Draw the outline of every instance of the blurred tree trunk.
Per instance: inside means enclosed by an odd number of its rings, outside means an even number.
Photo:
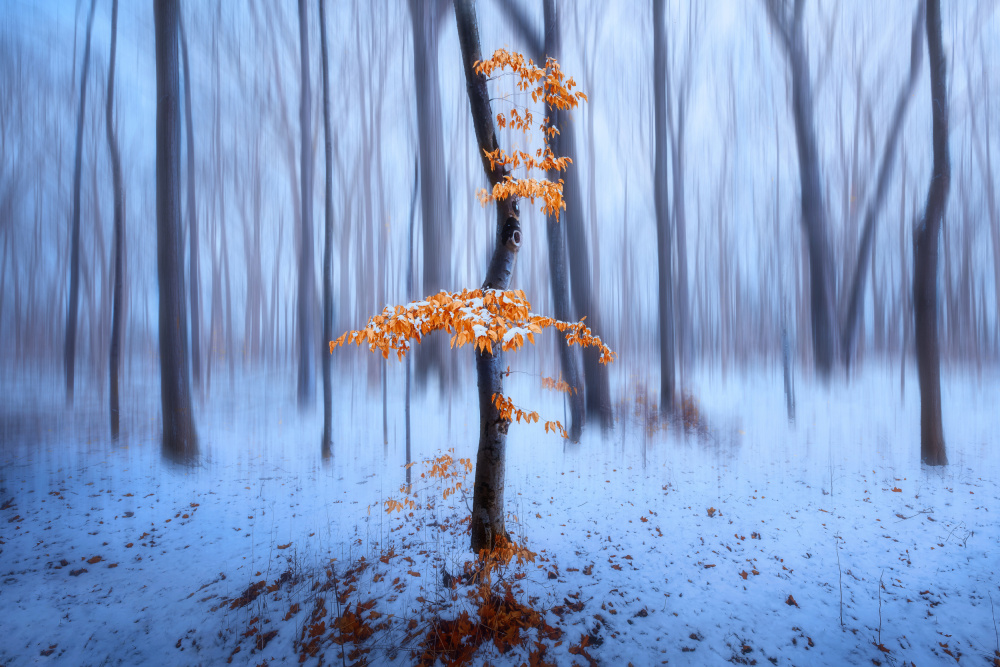
[[[119,386],[122,322],[122,306],[124,246],[124,198],[121,162],[113,121],[114,99],[114,83],[116,63],[116,47],[118,0],[113,0],[112,13],[110,58],[108,80],[106,112],[106,132],[112,167],[114,198],[113,242],[114,246],[113,309],[109,356],[109,410],[111,434],[113,439],[118,440],[120,421]]]
[[[592,299],[591,285],[590,258],[584,222],[580,177],[577,170],[569,170],[563,175],[565,208],[560,217],[560,224],[568,247],[569,275],[573,305],[578,318],[587,317],[587,324],[596,335],[601,331],[599,313]],[[599,362],[599,352],[594,348],[586,348],[581,351],[583,362],[583,383],[586,388],[585,396],[587,413],[597,417],[604,429],[612,425],[612,410],[607,366]],[[505,0],[504,8],[535,60],[543,63],[547,48],[532,29],[529,19],[517,2]],[[570,158],[573,164],[578,164],[576,146],[575,123],[568,113],[560,115],[560,134],[555,138],[559,148],[556,154]],[[559,33],[560,26],[556,20],[554,32]],[[546,24],[546,41],[550,30]],[[591,199],[592,208],[595,200]]]
[[[84,56],[81,73],[79,110],[78,112],[73,191],[69,301],[64,349],[64,363],[65,367],[67,404],[72,405],[73,401],[78,310],[79,309],[80,201],[83,137],[87,86],[92,29],[96,0],[91,0],[91,6],[88,17]]]
[[[480,420],[480,438],[476,465],[471,527],[471,547],[474,552],[492,548],[508,538],[504,523],[504,497],[506,437],[510,422],[502,418],[492,400],[493,395],[503,393],[503,353],[497,348],[496,353],[476,352],[476,364],[479,394]],[[455,0],[455,10],[471,112],[477,139],[479,155],[491,187],[499,183],[508,172],[503,165],[492,166],[483,153],[498,148],[486,77],[475,72],[473,64],[482,59],[476,11],[474,0]],[[512,197],[496,202],[497,218],[495,245],[482,289],[508,290],[522,238],[517,198]]]
[[[931,84],[933,153],[933,169],[923,218],[914,229],[914,265],[913,288],[915,335],[921,404],[921,459],[927,465],[947,465],[941,413],[940,374],[940,359],[938,338],[937,305],[938,240],[949,193],[951,172],[948,144],[949,108],[946,77],[947,65],[942,45],[940,0],[928,0],[926,28]]]
[[[895,162],[897,146],[909,104],[920,72],[923,52],[921,35],[924,19],[924,1],[920,0],[911,35],[911,50],[909,75],[898,95],[894,112],[884,147],[874,195],[867,206],[860,243],[856,258],[855,267],[848,295],[848,304],[841,337],[842,356],[845,367],[850,368],[859,322],[863,308],[863,299],[874,239],[876,218],[881,209]],[[876,309],[876,323],[882,317]]]
[[[312,145],[311,132],[311,96],[309,70],[308,26],[306,0],[299,0],[298,6],[300,34],[301,62],[300,126],[301,132],[301,219],[298,276],[298,336],[299,340],[298,403],[300,410],[312,405],[315,384],[314,367],[315,348],[314,333],[314,292],[312,205],[312,166],[309,154]]]
[[[669,203],[667,188],[669,150],[668,145],[666,84],[667,68],[667,48],[665,30],[664,0],[653,0],[654,98],[654,114],[655,157],[653,181],[657,232],[659,342],[661,379],[660,408],[661,414],[668,415],[673,412],[675,396],[674,336],[671,263],[671,237]]]
[[[993,173],[991,151],[990,81],[987,71],[987,65],[985,59],[982,65],[983,69],[981,89],[985,103],[985,142],[981,140],[975,111],[969,112],[972,128],[972,143],[986,192],[988,213],[992,249],[995,299],[995,316],[1000,316],[1000,213],[996,197],[996,180]],[[969,101],[970,109],[974,109],[972,95],[976,87],[972,81],[971,71],[967,70]]]
[[[413,54],[418,130],[423,241],[423,278],[422,293],[427,296],[452,287],[450,274],[452,225],[451,210],[445,185],[446,171],[443,142],[441,98],[438,70],[438,43],[446,6],[441,0],[409,0],[413,34]],[[442,391],[450,385],[454,371],[452,360],[443,337],[432,337],[414,351],[418,383],[424,384],[432,373],[438,374]]]
[[[191,405],[186,337],[186,322],[183,291],[183,252],[180,232],[179,141],[178,5],[176,0],[154,0],[154,15],[157,88],[156,155],[157,255],[159,293],[159,336],[163,430],[162,448],[165,456],[179,462],[191,463],[198,456],[198,445]]]
[[[797,141],[801,190],[802,224],[807,243],[809,259],[812,337],[815,368],[821,377],[829,378],[837,351],[837,336],[832,258],[829,244],[814,120],[813,97],[807,50],[802,29],[804,0],[795,0],[792,15],[788,15],[786,3],[781,0],[767,0],[768,15],[789,61],[792,83],[792,109]]]
[[[325,12],[323,0],[318,0],[322,63],[324,133],[325,179],[324,263],[321,282],[323,291],[323,342],[333,341],[332,255],[333,249],[332,157],[332,143],[330,115],[329,70]],[[331,354],[327,351],[321,351],[322,357],[323,405],[324,422],[321,449],[322,458],[329,458],[332,453],[332,383]]]
[[[179,12],[180,40],[183,68],[187,157],[187,204],[189,241],[190,303],[190,320],[191,359],[193,380],[196,390],[201,388],[201,363],[200,340],[201,336],[200,313],[199,246],[199,232],[195,194],[195,160],[194,141],[191,105],[191,94],[190,73],[187,42],[183,19]]]
[[[571,319],[566,259],[566,229],[555,216],[549,215],[546,220],[549,266],[553,300],[553,313],[556,319],[566,321]],[[563,336],[558,342],[563,379],[571,389],[567,398],[570,408],[570,422],[567,433],[573,442],[579,441],[585,418],[584,407],[584,388],[580,380],[577,357]],[[559,14],[555,0],[544,0],[543,12],[545,29],[544,48],[545,56],[559,58],[561,54],[561,46]],[[546,110],[550,125],[562,129],[566,124],[566,114],[548,104]],[[555,155],[565,155],[562,134],[557,134],[550,138],[549,145]],[[560,178],[559,174],[552,172],[547,177],[554,182]],[[544,58],[539,58],[539,62],[544,62]]]

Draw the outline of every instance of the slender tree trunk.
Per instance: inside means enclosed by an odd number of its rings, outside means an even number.
[[[571,320],[566,258],[566,230],[556,217],[551,215],[546,218],[549,266],[553,301],[553,313],[557,320],[567,321]],[[577,356],[563,337],[558,337],[558,343],[563,379],[571,389],[568,399],[570,410],[569,437],[574,443],[579,441],[585,419],[584,402],[584,387],[581,381]],[[545,29],[545,56],[560,58],[561,47],[559,12],[555,0],[544,0],[543,8]],[[550,125],[562,129],[566,124],[564,116],[556,107],[548,106],[546,110]],[[561,134],[550,137],[550,147],[555,155],[564,155]],[[553,172],[547,176],[554,182],[561,176]]]
[[[314,292],[312,205],[312,165],[309,155],[311,144],[311,94],[310,85],[307,11],[306,0],[298,0],[299,15],[301,62],[300,124],[301,134],[301,217],[298,287],[298,333],[299,343],[298,402],[300,410],[312,406],[315,385],[314,374],[315,343],[314,336]]]
[[[199,232],[195,194],[195,157],[192,115],[190,72],[187,42],[183,19],[179,12],[180,41],[183,67],[186,141],[187,147],[187,206],[189,239],[190,303],[190,329],[192,374],[196,390],[201,388],[201,358],[200,343],[201,337],[200,314],[199,245]]]
[[[914,267],[913,288],[915,335],[921,404],[921,459],[927,465],[947,465],[941,413],[940,374],[940,358],[938,338],[937,295],[938,241],[950,187],[951,170],[948,143],[949,111],[947,84],[947,64],[942,45],[940,0],[928,0],[926,29],[931,80],[933,154],[933,171],[923,218],[914,229]]]
[[[654,193],[657,232],[659,343],[661,377],[660,410],[665,417],[673,412],[675,397],[674,333],[671,269],[671,238],[669,204],[667,188],[669,150],[667,144],[667,101],[666,97],[667,51],[665,28],[664,0],[653,0],[654,92],[654,128],[655,136]]]
[[[406,299],[414,299],[413,250],[415,213],[419,182],[419,160],[416,160],[414,166],[414,180],[412,192],[407,244],[406,279]],[[404,407],[405,429],[405,481],[407,493],[411,490],[411,390],[412,359],[408,357],[404,360],[405,366],[405,388]]]
[[[324,258],[322,279],[323,299],[323,339],[326,343],[334,339],[333,328],[332,264],[333,244],[332,164],[332,141],[330,116],[329,73],[328,52],[324,0],[318,0],[322,59],[325,173],[325,215],[324,238]],[[322,351],[323,403],[324,424],[321,447],[322,458],[329,458],[332,453],[332,383],[331,354],[327,351]]]
[[[190,463],[198,456],[198,445],[191,405],[186,337],[186,322],[183,291],[183,254],[180,231],[179,146],[178,5],[176,0],[154,0],[154,11],[157,88],[157,110],[156,127],[157,149],[156,181],[158,278],[159,286],[159,335],[163,437],[162,445],[164,456],[176,461]]]
[[[471,547],[474,552],[490,549],[508,538],[504,522],[504,497],[506,437],[510,422],[502,418],[492,399],[494,395],[503,393],[503,354],[498,348],[496,354],[476,352],[476,361],[480,414],[480,437],[475,476],[475,485],[471,524]],[[474,64],[482,59],[476,11],[474,0],[455,0],[455,10],[472,117],[483,167],[491,186],[502,181],[507,169],[501,165],[492,166],[483,153],[498,148],[486,77],[475,72]],[[482,289],[508,290],[522,238],[517,197],[497,201],[497,219],[495,245]]]
[[[87,85],[92,29],[96,0],[91,0],[91,6],[88,17],[84,56],[81,74],[79,113],[78,111],[76,145],[74,169],[72,223],[69,300],[64,351],[64,361],[66,377],[66,388],[67,404],[72,405],[73,401],[78,310],[79,306],[80,206],[80,197],[82,169],[82,151]]]
[[[112,13],[110,62],[109,67],[106,112],[106,132],[111,161],[114,192],[114,229],[113,233],[114,253],[113,308],[109,358],[109,406],[111,435],[116,441],[119,436],[120,413],[119,400],[119,380],[121,365],[122,301],[124,248],[124,198],[121,163],[113,121],[114,99],[114,85],[116,62],[116,47],[118,0],[113,0]]]
[[[446,170],[444,154],[441,99],[438,69],[438,48],[440,28],[445,5],[438,0],[409,0],[413,33],[413,55],[418,129],[423,247],[423,294],[429,295],[452,287],[450,270],[452,226],[451,211],[445,186]],[[424,384],[432,373],[438,373],[442,390],[446,389],[454,372],[452,360],[443,337],[433,337],[414,351],[418,384]]]
[[[875,221],[885,197],[896,156],[896,149],[911,98],[920,72],[923,52],[921,35],[924,19],[925,3],[921,0],[914,21],[911,39],[911,56],[909,76],[898,96],[894,113],[884,148],[875,193],[866,210],[861,239],[850,289],[847,309],[841,337],[842,357],[846,368],[850,368],[858,326],[863,306],[863,299],[875,232]]]

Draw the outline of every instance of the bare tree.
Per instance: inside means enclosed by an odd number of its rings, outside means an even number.
[[[546,231],[554,317],[566,322],[571,318],[567,272],[566,243],[566,225],[560,223],[558,218],[549,214],[546,219]],[[571,418],[568,431],[569,438],[575,442],[579,441],[585,417],[584,406],[584,387],[581,381],[577,357],[565,339],[560,337],[558,343],[563,379],[571,389],[568,399]],[[561,57],[561,37],[559,13],[555,0],[544,0],[543,10],[545,31],[545,56],[556,58]],[[546,110],[550,125],[561,130],[568,122],[568,116],[552,105],[547,105]],[[556,156],[566,154],[562,134],[556,134],[550,140],[550,146]],[[556,181],[561,176],[555,173],[549,173],[549,180]]]
[[[810,79],[808,54],[802,28],[804,0],[795,0],[791,14],[785,0],[766,0],[767,13],[789,61],[792,84],[792,109],[797,143],[801,191],[802,227],[806,237],[809,259],[812,336],[815,367],[821,376],[829,377],[835,359],[838,341],[836,323],[833,266],[827,231],[827,225],[815,128],[812,83]]]
[[[675,394],[674,334],[671,264],[671,238],[669,200],[667,191],[668,162],[670,155],[668,144],[666,81],[667,73],[667,49],[665,27],[664,0],[653,0],[654,94],[654,122],[655,156],[653,182],[657,231],[659,343],[661,380],[660,409],[662,414],[667,415],[673,411]]]
[[[159,290],[159,337],[163,431],[162,449],[165,456],[179,462],[191,463],[198,455],[198,445],[191,405],[186,337],[186,313],[183,285],[183,252],[180,233],[179,135],[180,131],[178,53],[179,12],[177,0],[154,0],[155,50],[157,85],[156,156],[157,258]]]
[[[332,141],[330,115],[329,70],[325,12],[323,0],[318,0],[322,63],[325,171],[325,214],[324,237],[324,257],[322,278],[323,294],[323,341],[333,341],[332,257],[333,251],[332,156]],[[322,357],[323,405],[324,423],[321,448],[322,457],[327,458],[332,455],[332,382],[331,355],[323,352]]]
[[[188,46],[184,25],[183,16],[179,13],[180,40],[183,68],[185,111],[185,121],[187,156],[187,202],[189,249],[189,271],[190,317],[191,362],[194,383],[196,388],[201,388],[201,364],[200,341],[201,334],[200,317],[199,245],[199,232],[195,194],[195,165],[194,132],[192,120],[191,88]]]
[[[310,158],[311,138],[311,94],[310,85],[307,10],[306,0],[299,0],[298,6],[300,34],[301,64],[300,126],[301,132],[301,224],[299,240],[298,291],[298,337],[299,341],[298,402],[300,410],[309,407],[312,403],[315,383],[314,376],[315,341],[314,336],[314,292],[312,202],[312,163]]]
[[[70,271],[70,288],[64,352],[64,359],[66,379],[67,404],[72,405],[73,401],[77,326],[79,302],[80,244],[80,199],[82,163],[82,151],[86,98],[92,29],[96,0],[92,0],[88,17],[86,38],[80,85],[80,100],[77,124],[76,146],[74,168]]]
[[[446,172],[443,139],[441,97],[438,70],[438,51],[439,37],[447,5],[440,0],[410,0],[409,4],[413,31],[413,56],[418,129],[423,247],[423,293],[429,295],[450,287],[450,274],[452,223],[450,206],[445,185]],[[422,384],[432,372],[438,372],[442,389],[450,383],[453,363],[442,338],[432,338],[415,351],[417,378]]]
[[[124,242],[124,198],[121,162],[113,120],[118,0],[113,0],[112,13],[110,59],[108,78],[106,112],[106,133],[111,161],[114,192],[114,215],[113,238],[114,250],[113,309],[109,356],[109,406],[111,435],[113,439],[118,439],[120,418],[119,385],[122,321]]]
[[[903,123],[920,72],[923,52],[921,34],[924,21],[925,4],[920,0],[911,35],[911,50],[909,75],[899,93],[889,131],[886,139],[878,174],[875,194],[868,204],[865,215],[860,244],[856,259],[853,277],[848,295],[848,304],[841,337],[841,347],[845,365],[850,367],[863,301],[864,291],[874,243],[875,222],[884,201],[895,160]]]
[[[539,39],[521,5],[513,0],[505,0],[503,6],[534,60],[541,63],[548,57],[561,58],[561,25],[559,7],[556,0],[543,0],[544,40]],[[570,212],[568,208],[562,215],[562,223],[553,216],[547,216],[546,223],[550,281],[553,300],[553,314],[557,319],[568,321],[571,317],[570,295],[567,260],[567,231]],[[564,381],[573,389],[568,398],[570,410],[569,437],[574,443],[579,440],[585,420],[585,391],[577,354],[561,337],[557,343],[560,356],[560,366]],[[548,104],[545,111],[550,125],[559,129],[560,133],[552,137],[548,143],[556,155],[575,155],[575,146],[570,146],[567,137],[572,137],[571,130],[567,129],[570,122],[568,115]],[[559,175],[549,174],[550,181],[560,178],[567,180],[572,176],[568,173]]]
[[[949,110],[947,83],[947,60],[942,46],[940,0],[928,0],[926,29],[931,86],[933,165],[924,214],[914,230],[913,296],[916,350],[921,401],[921,459],[927,465],[947,465],[941,413],[940,366],[937,313],[938,237],[941,230],[950,187],[951,171],[948,144]]]

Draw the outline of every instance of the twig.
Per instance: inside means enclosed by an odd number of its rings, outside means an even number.
[[[879,618],[878,639],[878,643],[880,647],[882,646],[881,637],[882,614],[881,613],[881,591],[883,587],[882,578],[884,573],[884,569],[880,572],[879,589],[878,587],[879,605]]]
[[[840,593],[840,623],[842,630],[844,629],[843,616],[843,598],[842,575],[839,553],[839,542],[835,543],[838,566],[839,589]]]
[[[996,616],[991,592],[988,592],[991,602],[991,609],[993,618],[995,635],[996,641],[996,650],[998,655],[1000,655],[1000,633],[998,633],[997,626]]]

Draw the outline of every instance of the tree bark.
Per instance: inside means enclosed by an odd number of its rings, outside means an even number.
[[[91,6],[88,17],[84,56],[81,73],[80,100],[77,123],[77,130],[74,169],[70,270],[70,283],[69,300],[64,349],[64,362],[65,368],[67,405],[73,405],[78,309],[79,305],[80,206],[80,197],[82,169],[82,150],[88,74],[93,20],[97,0],[91,0]]]
[[[201,359],[200,345],[201,333],[200,316],[199,233],[195,194],[195,162],[194,135],[192,117],[190,73],[187,42],[183,19],[179,12],[180,42],[183,68],[187,157],[187,204],[189,243],[190,299],[190,330],[192,374],[196,390],[201,388]]]
[[[180,230],[179,145],[178,6],[176,0],[154,0],[154,11],[157,93],[156,139],[157,143],[156,178],[157,234],[157,256],[159,291],[159,326],[163,431],[162,451],[166,457],[178,462],[192,463],[198,454],[198,443],[191,406],[183,284],[183,253]]]
[[[861,239],[850,289],[847,309],[842,331],[842,356],[846,369],[850,368],[862,307],[868,267],[873,244],[876,218],[882,207],[896,157],[896,150],[903,124],[921,67],[922,58],[921,29],[923,25],[925,4],[920,0],[915,18],[911,38],[910,74],[899,94],[884,149],[877,179],[876,191],[866,210]]]
[[[298,282],[298,328],[299,350],[298,387],[298,404],[301,411],[312,405],[315,386],[314,365],[315,350],[314,329],[314,292],[312,205],[312,165],[309,155],[312,144],[311,137],[311,96],[309,70],[308,26],[306,0],[298,0],[299,15],[301,66],[300,124],[301,134],[301,217]]]
[[[567,321],[571,319],[566,257],[566,230],[555,216],[549,215],[546,219],[546,229],[550,276],[553,300],[553,314],[557,320]],[[567,429],[570,441],[579,442],[585,418],[584,387],[581,381],[577,357],[564,337],[558,337],[558,345],[563,378],[571,390],[567,398],[570,409],[570,422]],[[545,56],[556,58],[560,57],[561,47],[559,14],[555,0],[544,0],[543,8],[545,31]],[[566,124],[565,114],[555,107],[547,105],[546,111],[550,125],[562,129]],[[563,155],[562,134],[557,134],[549,139],[550,147],[555,155]],[[559,172],[550,172],[547,177],[554,182],[560,177]]]
[[[802,32],[802,19],[804,0],[794,0],[793,16],[789,17],[781,0],[768,0],[766,5],[770,19],[789,60],[792,82],[792,108],[797,144],[801,188],[802,224],[807,243],[809,259],[812,337],[815,368],[821,377],[829,378],[836,355],[838,339],[837,335],[832,260],[829,244],[815,129],[812,90],[809,74],[808,57]]]
[[[655,147],[654,177],[653,182],[657,233],[659,335],[660,368],[661,374],[660,411],[665,416],[673,412],[675,397],[674,333],[671,269],[671,236],[667,177],[669,153],[668,145],[666,96],[667,52],[664,4],[664,0],[653,0],[654,93],[654,125]]]
[[[476,365],[479,395],[480,419],[480,436],[475,475],[475,484],[471,524],[471,547],[474,552],[492,548],[507,538],[504,520],[504,499],[506,436],[510,422],[502,418],[491,397],[503,392],[502,353],[498,348],[495,354],[476,351]],[[503,165],[492,166],[483,153],[498,148],[486,77],[475,72],[474,64],[482,59],[475,4],[474,0],[455,0],[455,10],[469,100],[481,161],[491,187],[500,182],[507,173]],[[496,202],[497,216],[495,245],[482,289],[508,290],[522,238],[517,198],[513,197]]]
[[[324,1],[318,0],[322,59],[325,171],[325,204],[324,257],[322,281],[323,291],[323,341],[332,341],[334,337],[333,330],[332,266],[333,238],[332,169],[332,144],[330,112],[328,46],[327,41]],[[323,404],[324,422],[321,449],[322,458],[329,458],[332,453],[332,382],[331,355],[327,352],[322,352]]]
[[[112,13],[110,57],[106,111],[106,134],[111,161],[114,192],[114,219],[113,226],[114,262],[112,320],[109,355],[109,408],[110,426],[112,439],[117,440],[120,432],[120,411],[119,384],[121,348],[124,245],[124,198],[121,162],[113,121],[114,99],[114,83],[116,63],[116,47],[118,0],[113,0]]]
[[[921,404],[921,460],[928,465],[947,465],[941,413],[940,374],[940,360],[937,319],[937,289],[938,241],[950,187],[951,170],[948,143],[949,112],[947,82],[947,64],[942,45],[940,0],[928,0],[926,28],[931,86],[933,154],[933,169],[923,218],[914,229],[914,266],[913,289],[915,336]]]
[[[450,273],[452,224],[451,209],[445,185],[446,171],[443,140],[441,98],[438,70],[438,48],[440,28],[445,5],[438,0],[410,0],[409,4],[413,31],[413,55],[418,129],[423,247],[423,277],[422,294],[429,295],[452,287]],[[418,384],[424,385],[431,374],[438,374],[442,391],[448,387],[454,372],[453,364],[443,337],[432,337],[414,351]]]

